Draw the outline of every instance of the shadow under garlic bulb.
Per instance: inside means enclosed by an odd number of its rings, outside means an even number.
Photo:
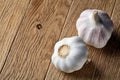
[[[88,59],[88,54],[86,45],[84,43],[80,38],[81,37],[74,36],[76,37],[65,38],[61,40],[56,43],[54,48],[54,52],[52,56],[52,62],[55,66],[56,68],[64,72],[69,73],[76,71],[80,69],[81,69]]]
[[[98,48],[103,48],[106,44],[110,38],[113,30],[113,23],[109,16],[108,15],[108,14],[101,10],[92,9],[88,9],[88,10],[83,11],[78,19],[76,23],[76,26],[78,31],[78,35],[82,38],[85,43],[95,47]]]

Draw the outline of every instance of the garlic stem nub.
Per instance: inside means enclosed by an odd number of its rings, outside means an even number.
[[[93,19],[96,25],[97,22],[98,23],[99,18],[98,13],[98,11],[96,10],[94,11],[93,12]]]
[[[67,56],[69,54],[70,48],[68,45],[62,45],[58,50],[58,55],[63,58]]]

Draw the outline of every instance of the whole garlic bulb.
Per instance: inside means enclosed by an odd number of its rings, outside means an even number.
[[[113,23],[109,16],[108,15],[108,14],[101,10],[92,9],[88,9],[88,10],[83,11],[78,19],[76,23],[77,31],[78,29],[78,34],[83,40],[85,42],[88,44],[97,48],[101,48],[105,46],[107,42],[110,38],[113,30]]]
[[[52,62],[55,66],[55,67],[64,72],[69,73],[76,71],[82,68],[85,63],[86,62],[88,58],[87,57],[87,48],[83,41],[79,38],[81,37],[74,36],[76,37],[66,38],[65,38],[55,44],[53,56],[52,54]]]

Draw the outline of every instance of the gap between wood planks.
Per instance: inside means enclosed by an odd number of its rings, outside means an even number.
[[[31,0],[29,0],[28,5],[27,3],[27,8],[26,8],[21,20],[20,25],[19,23],[18,28],[16,32],[12,42],[9,49],[6,57],[4,63],[3,61],[3,65],[0,71],[0,75],[1,74],[4,67],[9,54],[11,50],[11,48],[16,38],[16,36],[18,33],[18,31],[20,27],[21,23],[22,23],[26,13],[30,3],[31,3]]]
[[[72,0],[71,5],[69,9],[66,17],[65,20],[64,24],[61,30],[60,35],[58,40],[60,40],[62,32],[66,24],[67,20],[69,16],[69,14],[71,10],[74,0]],[[48,68],[44,77],[44,80],[46,80],[46,77],[50,68],[51,61],[48,66]]]

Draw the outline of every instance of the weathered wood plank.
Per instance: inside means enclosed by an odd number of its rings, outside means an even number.
[[[22,20],[28,4],[29,2],[29,0],[0,0],[0,73],[3,66],[7,56],[9,52],[10,47],[14,39],[16,33],[19,27],[20,23]]]
[[[50,63],[50,58],[53,51],[53,47],[55,43],[59,38],[59,36],[62,30],[62,28],[66,19],[67,15],[69,11],[70,6],[72,2],[72,0],[32,0],[27,11],[24,19],[19,29],[18,33],[14,42],[12,46],[4,67],[1,74],[0,75],[0,79],[8,80],[44,80],[46,73]],[[37,25],[38,27],[35,26]],[[41,26],[42,24],[42,28]],[[41,28],[38,28],[39,27]]]
[[[77,35],[77,33],[75,25],[76,21],[79,16],[79,15],[82,11],[86,9],[91,8],[101,9],[105,11],[110,15],[112,14],[112,11],[114,6],[115,0],[106,0],[108,1],[102,0],[88,0],[90,1],[86,0],[88,1],[83,0],[79,1],[80,0],[74,0],[73,5],[72,3],[72,8],[70,9],[70,13],[68,14],[69,16],[66,21],[65,27],[63,29],[60,39],[65,38],[63,37],[68,37]],[[99,65],[97,64],[98,62],[99,57],[98,54],[101,54],[101,50],[88,46],[89,50],[89,53],[92,60],[92,62],[84,66],[82,70],[81,68],[81,70],[70,74],[66,74],[62,72],[61,72],[54,67],[53,64],[50,64],[50,65],[46,78],[46,80],[52,79],[50,80],[90,80],[94,79],[95,80],[100,76],[102,76],[98,68],[99,68],[98,66],[97,68],[95,67]]]

